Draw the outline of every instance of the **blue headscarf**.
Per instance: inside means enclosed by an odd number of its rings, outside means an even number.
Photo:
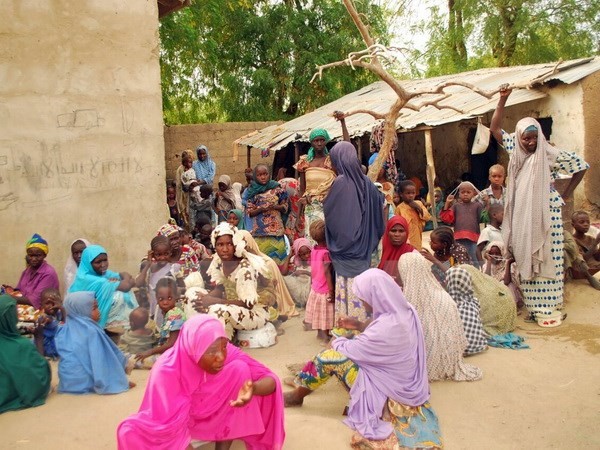
[[[324,201],[324,209],[326,229],[326,240],[336,274],[346,277],[355,277],[369,268],[372,254],[377,247],[385,228],[383,217],[384,196],[362,172],[360,163],[357,157],[356,150],[352,144],[346,141],[335,144],[330,153],[331,161],[338,175],[333,183],[329,193]]]
[[[95,298],[94,292],[83,292],[68,293],[64,303],[64,307],[67,313],[67,322],[56,331],[55,342],[60,358],[58,370],[59,378],[58,392],[81,394],[94,392],[100,394],[115,394],[128,390],[129,385],[125,370],[127,359],[97,323],[92,320],[90,316]]]
[[[70,293],[82,291],[91,291],[95,293],[101,315],[98,325],[102,328],[105,327],[113,301],[113,297],[120,283],[121,278],[119,273],[108,270],[103,275],[98,275],[92,266],[92,261],[100,255],[107,253],[105,249],[98,245],[90,245],[84,249],[75,279],[69,290]],[[136,306],[131,297],[131,293],[127,292],[123,294],[125,302],[132,308]],[[116,279],[120,281],[110,281],[110,279]]]
[[[204,150],[206,153],[206,158],[203,162],[198,159],[193,162],[192,166],[196,174],[196,178],[199,180],[204,180],[208,184],[212,184],[215,176],[216,169],[216,165],[209,155],[208,148],[203,145],[199,145],[196,150],[197,155],[200,150]]]

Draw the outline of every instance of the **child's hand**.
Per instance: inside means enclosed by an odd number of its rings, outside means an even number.
[[[135,361],[138,362],[142,363],[146,358],[152,356],[151,350],[149,350],[144,352],[143,352],[135,356]]]
[[[435,263],[437,260],[434,255],[430,253],[427,249],[422,249],[420,252],[423,257],[427,260],[433,263]]]
[[[154,258],[153,251],[153,250],[149,250],[147,254],[147,261],[151,263],[151,261],[152,263]]]
[[[448,195],[446,199],[446,205],[450,204],[455,200],[455,196],[453,195]]]
[[[249,403],[252,398],[253,394],[253,382],[250,380],[246,380],[239,391],[237,399],[230,401],[230,406],[235,407],[240,407],[244,406]]]

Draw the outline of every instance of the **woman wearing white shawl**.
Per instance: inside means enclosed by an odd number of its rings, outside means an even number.
[[[226,222],[221,222],[214,230],[211,237],[212,243],[216,251],[207,272],[216,286],[214,290],[200,297],[195,303],[195,308],[200,312],[206,313],[215,317],[223,323],[228,339],[232,339],[236,330],[254,330],[264,327],[269,319],[268,305],[262,303],[258,291],[258,282],[259,274],[267,278],[271,275],[264,261],[261,257],[246,251],[246,242],[237,229]]]
[[[91,245],[91,244],[87,239],[83,238],[78,238],[71,243],[70,247],[70,253],[65,266],[64,271],[64,291],[68,292],[70,287],[75,279],[82,254],[84,249]]]
[[[538,122],[530,117],[522,119],[516,124],[515,134],[509,134],[501,128],[504,106],[511,90],[505,87],[500,92],[500,99],[492,119],[490,129],[496,140],[501,143],[510,156],[508,168],[506,203],[502,230],[503,240],[514,257],[516,266],[521,277],[521,286],[526,306],[532,318],[539,314],[547,315],[563,307],[564,268],[563,259],[563,227],[561,212],[564,201],[554,188],[553,183],[560,171],[573,176],[563,194],[565,198],[569,198],[589,167],[585,161],[573,153],[559,150],[548,143]]]
[[[449,379],[460,381],[474,381],[482,378],[482,370],[463,361],[463,354],[467,348],[468,343],[456,303],[437,280],[431,271],[431,263],[420,254],[412,251],[401,256],[398,265],[401,280],[405,297],[415,308],[422,325],[426,347],[428,376],[430,381]]]

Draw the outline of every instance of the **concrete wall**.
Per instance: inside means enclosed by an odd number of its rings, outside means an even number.
[[[2,2],[0,21],[0,71],[2,78],[0,85],[0,221],[2,229],[3,256],[0,260],[1,281],[15,285],[24,266],[25,243],[35,231],[49,240],[50,250],[48,261],[56,268],[62,283],[62,274],[71,241],[81,236],[107,247],[111,269],[135,273],[155,231],[166,219],[164,149],[159,64],[158,58],[159,44],[156,1],[124,2],[118,0],[56,1],[8,0]]]
[[[586,160],[590,165],[590,169],[586,175],[585,182],[585,195],[591,209],[593,209],[596,215],[600,216],[600,72],[597,72],[585,78],[581,84],[583,93],[583,122],[579,126],[583,126],[584,132],[584,141],[583,146],[584,156]]]
[[[226,174],[231,176],[233,182],[237,181],[245,184],[244,171],[247,166],[247,151],[245,146],[238,148],[239,156],[237,161],[233,163],[233,141],[249,133],[282,122],[232,122],[228,123],[202,124],[165,126],[164,130],[166,175],[168,180],[173,180],[177,169],[181,163],[181,154],[183,150],[190,149],[195,153],[195,149],[200,145],[205,145],[209,150],[210,155],[217,165],[216,181],[219,175]],[[270,152],[268,157],[262,158],[260,150],[252,148],[252,166],[261,162],[271,165],[276,152]]]

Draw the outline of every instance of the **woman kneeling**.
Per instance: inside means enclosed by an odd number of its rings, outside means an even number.
[[[217,442],[216,449],[228,449],[234,439],[242,439],[248,448],[259,450],[281,450],[285,438],[281,392],[278,380],[270,370],[227,342],[222,324],[216,319],[206,315],[198,315],[188,320],[184,325],[174,347],[163,354],[153,367],[139,412],[131,416],[121,423],[118,432],[118,449],[191,449],[191,439]]]
[[[441,448],[441,440],[436,416],[429,404],[429,388],[426,365],[424,338],[420,322],[415,310],[405,299],[400,288],[389,275],[378,269],[370,269],[355,278],[353,287],[356,295],[375,319],[360,334],[352,339],[343,337],[333,340],[332,349],[321,352],[298,373],[294,380],[295,390],[284,395],[286,406],[301,405],[304,397],[326,382],[332,375],[336,375],[349,390],[351,399],[345,424],[356,431],[352,441],[352,448],[392,448],[399,443],[402,447],[417,448]],[[348,319],[361,329],[364,325]],[[349,324],[344,322],[345,328],[349,328]]]

